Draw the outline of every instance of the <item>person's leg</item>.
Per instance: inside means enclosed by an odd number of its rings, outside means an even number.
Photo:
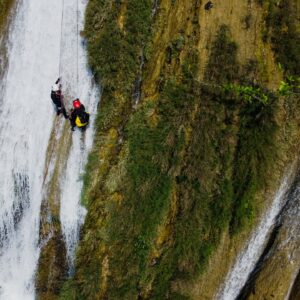
[[[74,131],[76,126],[75,119],[71,117],[70,119],[69,117],[71,125],[71,130]]]
[[[61,110],[61,111],[66,119],[70,118],[69,117],[67,113],[65,108],[63,107]]]
[[[85,132],[87,128],[88,125],[86,125],[80,128],[82,132]]]
[[[61,108],[62,107],[56,106],[56,110],[57,116],[59,116],[61,112]]]

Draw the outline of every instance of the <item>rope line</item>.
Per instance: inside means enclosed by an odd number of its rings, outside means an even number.
[[[61,76],[62,68],[62,45],[63,37],[62,39],[63,33],[63,28],[64,12],[64,0],[62,0],[62,6],[61,23],[61,27],[60,42],[60,46],[59,63],[59,77]]]
[[[63,30],[64,12],[64,5],[65,1],[63,0],[62,1],[62,7],[61,22],[61,26],[60,43],[60,47],[59,64],[59,77],[61,80],[62,66],[62,50],[63,34]],[[64,98],[62,93],[61,100],[62,106],[65,110],[65,103]],[[62,85],[62,80],[61,83]]]
[[[79,45],[79,7],[78,0],[76,0],[77,2],[76,18],[77,26],[77,52],[76,69],[76,82],[77,92],[77,96],[78,98],[79,90],[79,59],[79,49],[78,51]]]

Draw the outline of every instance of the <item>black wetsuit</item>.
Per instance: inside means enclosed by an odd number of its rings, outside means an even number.
[[[57,115],[60,115],[58,114],[63,113],[64,117],[67,119],[69,117],[63,104],[62,99],[62,95],[60,90],[56,92],[52,91],[51,92],[51,98],[56,108]],[[56,82],[57,85],[59,81],[59,78]]]
[[[78,115],[80,119],[83,115],[86,117],[87,121],[87,124],[89,121],[89,114],[85,112],[85,108],[83,104],[81,104],[79,108],[73,109],[71,113],[70,120],[72,128],[73,131],[76,126],[76,119]],[[81,128],[83,130],[85,130],[88,124],[79,128]]]

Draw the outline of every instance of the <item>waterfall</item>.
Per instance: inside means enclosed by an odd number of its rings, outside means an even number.
[[[50,98],[50,87],[58,76],[60,61],[62,62],[62,74],[68,108],[73,97],[80,97],[90,113],[95,114],[99,97],[97,89],[93,87],[91,74],[87,69],[84,43],[77,35],[78,29],[82,28],[83,18],[86,0],[78,0],[78,12],[75,4],[77,0],[19,0],[15,13],[15,20],[11,23],[6,44],[8,56],[8,66],[0,85],[1,120],[0,131],[0,271],[0,299],[9,300],[26,300],[35,298],[34,278],[40,251],[38,243],[41,200],[45,193],[43,189],[46,154],[52,126],[56,118]],[[62,193],[61,220],[71,265],[80,225],[83,221],[84,209],[79,205],[82,182],[78,181],[83,170],[93,138],[93,123],[94,115],[92,115],[90,127],[84,135],[80,132],[73,132],[72,144],[64,176],[60,179]],[[79,86],[74,79],[76,59],[77,43],[79,44],[78,53]],[[65,2],[64,19],[62,23],[62,6]],[[60,37],[63,22],[62,43]],[[77,29],[77,15],[80,23]]]
[[[32,299],[34,294],[34,275],[39,254],[38,244],[39,215],[42,193],[42,182],[44,167],[44,160],[53,119],[52,106],[49,100],[49,86],[57,74],[59,58],[59,36],[55,35],[60,26],[60,17],[55,10],[50,7],[48,0],[36,0],[34,1],[20,1],[16,9],[16,14],[14,22],[12,22],[7,43],[9,64],[5,77],[1,80],[2,101],[0,135],[0,240],[0,299]],[[53,0],[51,4],[61,10],[61,0]]]
[[[85,210],[80,204],[80,199],[82,187],[82,177],[88,153],[92,146],[93,138],[93,125],[99,98],[99,92],[95,87],[91,78],[91,73],[87,68],[86,45],[82,38],[77,36],[77,31],[82,31],[84,24],[84,13],[87,1],[79,1],[78,11],[77,12],[76,0],[64,0],[67,14],[63,23],[63,28],[68,28],[72,30],[65,33],[67,37],[63,40],[69,44],[67,48],[63,43],[62,48],[63,53],[62,60],[63,65],[62,70],[64,81],[69,82],[68,90],[71,95],[71,99],[79,98],[85,106],[87,111],[91,113],[91,120],[88,130],[83,134],[79,131],[73,132],[73,141],[67,163],[66,172],[62,182],[61,208],[60,215],[63,233],[65,238],[67,249],[67,254],[70,270],[72,273],[74,256],[79,234],[80,227],[83,222],[85,214]],[[74,52],[78,50],[78,65],[74,64],[74,59],[70,53],[71,48]],[[76,86],[76,82],[77,69],[78,67],[78,86]],[[78,20],[78,28],[76,28],[76,20]],[[66,66],[73,66],[73,73],[72,69]],[[70,108],[71,101],[67,104]],[[67,25],[73,24],[73,28]],[[68,63],[64,65],[65,59]],[[75,86],[70,85],[70,83],[75,84]]]
[[[217,295],[217,299],[224,300],[232,300],[236,298],[245,284],[249,276],[263,252],[266,240],[279,214],[287,200],[285,196],[289,186],[288,183],[288,176],[283,181],[279,189],[276,194],[271,206],[262,218],[259,224],[252,234],[245,247],[237,258],[233,266],[225,279],[225,283],[221,288]]]

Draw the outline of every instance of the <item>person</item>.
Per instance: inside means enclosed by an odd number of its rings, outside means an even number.
[[[208,1],[205,5],[204,7],[206,11],[207,9],[207,11],[210,10],[213,6],[213,5],[212,1]]]
[[[87,127],[89,123],[89,113],[86,112],[83,103],[82,105],[80,101],[78,98],[73,101],[73,108],[71,111],[70,121],[71,123],[71,130],[74,131],[75,129],[75,127],[77,127],[84,131]]]
[[[57,115],[60,115],[61,112],[67,120],[69,117],[64,106],[63,101],[63,96],[61,90],[60,83],[59,85],[60,79],[59,77],[52,87],[51,94],[51,98],[55,106],[56,111]]]

